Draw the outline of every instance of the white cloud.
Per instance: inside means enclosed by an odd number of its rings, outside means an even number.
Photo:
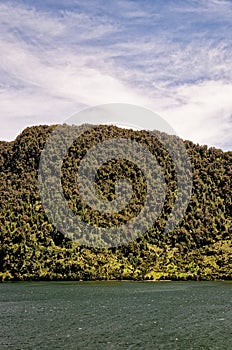
[[[92,59],[84,54],[75,54],[71,51],[58,49],[52,49],[49,53],[39,48],[31,50],[25,43],[11,40],[10,42],[3,37],[0,41],[0,50],[2,54],[0,58],[0,64],[2,71],[6,72],[3,85],[0,91],[0,102],[1,114],[0,118],[2,126],[0,132],[0,139],[12,139],[18,133],[19,125],[27,126],[32,124],[34,118],[34,124],[40,122],[49,123],[57,121],[61,122],[69,115],[75,112],[83,106],[93,105],[115,101],[131,103],[135,101],[140,104],[144,103],[145,99],[112,75],[102,72],[96,67],[92,67],[87,63]]]
[[[55,17],[51,17],[48,13],[40,11],[36,11],[33,7],[25,7],[19,4],[12,3],[0,3],[0,17],[2,25],[1,26],[1,34],[3,31],[9,35],[9,31],[16,36],[21,32],[27,33],[28,30],[30,34],[29,36],[35,37],[35,39],[42,37],[45,39],[49,32],[49,37],[53,37],[59,35],[64,32],[65,28],[64,23],[59,19]]]
[[[232,119],[231,121],[232,103],[232,83],[230,84],[220,81],[207,81],[202,83],[191,85],[182,86],[176,89],[176,94],[177,98],[181,99],[182,103],[171,108],[167,108],[163,111],[167,118],[170,122],[174,121],[173,126],[183,138],[192,140],[201,144],[207,144],[213,146],[222,147],[223,145],[229,145],[231,141]]]
[[[83,107],[110,102],[122,102],[135,104],[150,108],[166,118],[182,137],[196,142],[223,147],[231,147],[230,139],[232,106],[231,100],[232,90],[232,69],[231,62],[232,50],[228,33],[219,33],[219,38],[211,37],[203,31],[182,33],[184,27],[182,22],[176,29],[178,40],[169,35],[172,28],[166,31],[162,28],[154,35],[147,30],[138,36],[129,28],[123,28],[115,13],[115,19],[105,16],[96,16],[78,11],[63,11],[55,14],[22,6],[24,5],[0,4],[0,111],[0,139],[12,139],[25,125],[60,122],[68,116]],[[146,20],[146,9],[139,5],[130,13],[130,1],[124,4],[125,16],[130,15],[133,22],[133,17]],[[215,0],[213,6],[204,5],[205,12],[216,15],[215,7],[220,3]],[[222,1],[220,8],[221,13],[228,8],[228,2]],[[191,12],[191,7],[185,7],[185,13]],[[190,40],[182,40],[180,35],[184,35]],[[177,5],[173,10],[181,12]],[[199,10],[199,2],[194,9]],[[139,125],[139,121],[134,122]]]

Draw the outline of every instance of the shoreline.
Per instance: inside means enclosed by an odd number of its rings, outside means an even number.
[[[1,284],[10,283],[61,283],[110,283],[114,282],[117,283],[121,282],[126,283],[130,282],[133,283],[163,283],[168,282],[166,283],[175,282],[175,283],[182,282],[180,283],[187,282],[200,282],[198,283],[205,282],[225,282],[232,283],[232,279],[228,279],[222,280],[224,279],[210,280],[173,280],[169,279],[165,280],[125,280],[114,279],[110,280],[16,280],[0,281],[0,286]]]

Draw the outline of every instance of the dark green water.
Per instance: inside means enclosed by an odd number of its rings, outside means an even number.
[[[106,282],[52,283],[46,282],[44,283],[12,283],[0,285],[0,349],[29,350],[42,349],[80,349],[103,350],[118,349],[166,349],[210,349],[231,349],[232,329],[232,308],[231,304],[232,294],[232,284],[228,282],[165,282],[156,283],[124,282]]]

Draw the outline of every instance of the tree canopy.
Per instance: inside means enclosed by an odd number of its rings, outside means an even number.
[[[199,280],[222,279],[231,279],[232,263],[232,247],[231,243],[232,221],[232,152],[224,152],[218,149],[197,145],[189,141],[184,141],[193,168],[193,186],[190,200],[185,214],[178,226],[171,232],[165,233],[165,226],[176,198],[177,186],[175,167],[169,154],[158,138],[146,131],[136,131],[109,126],[97,126],[83,133],[71,146],[63,161],[61,181],[66,199],[73,213],[86,222],[94,226],[107,227],[123,225],[140,212],[147,194],[146,177],[150,174],[144,174],[142,169],[127,160],[113,159],[105,163],[99,168],[96,179],[96,188],[100,197],[106,201],[113,201],[115,197],[115,183],[120,179],[125,178],[132,184],[133,194],[128,204],[116,214],[92,209],[83,201],[78,188],[76,173],[84,156],[95,144],[114,138],[123,138],[133,140],[148,148],[162,168],[167,188],[162,209],[153,226],[135,240],[120,246],[109,248],[96,248],[78,244],[56,229],[48,219],[41,200],[38,185],[38,170],[41,153],[49,136],[56,126],[43,125],[27,128],[12,142],[0,141],[0,186],[1,190],[0,217],[0,280],[67,280],[130,279],[138,280],[147,279]],[[165,135],[172,148],[176,147],[176,136]],[[47,168],[46,181],[50,181],[51,195],[54,196],[52,179],[49,175],[50,167]],[[150,196],[155,206],[159,199],[155,193]],[[51,155],[50,164],[55,164],[56,160]],[[148,220],[144,215],[144,226]],[[61,222],[66,219],[60,215]]]

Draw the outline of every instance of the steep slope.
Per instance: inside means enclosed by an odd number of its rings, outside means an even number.
[[[127,178],[132,182],[134,195],[129,205],[116,216],[91,210],[82,200],[76,184],[76,173],[81,160],[88,150],[101,141],[116,138],[133,139],[149,148],[163,169],[167,190],[163,209],[152,228],[134,241],[116,248],[103,249],[81,246],[65,237],[49,222],[41,202],[37,181],[40,156],[45,143],[55,126],[38,126],[25,129],[13,142],[0,142],[1,199],[0,210],[0,280],[77,279],[230,279],[232,267],[232,243],[231,239],[232,227],[232,152],[223,152],[217,149],[197,145],[185,140],[185,145],[192,164],[193,172],[193,187],[190,201],[186,212],[180,224],[167,235],[164,229],[173,205],[177,188],[175,170],[172,160],[160,142],[145,131],[136,131],[109,126],[99,126],[85,133],[71,146],[63,164],[62,182],[65,196],[73,213],[79,215],[83,220],[96,226],[107,227],[111,225],[122,225],[141,211],[146,193],[146,182],[142,170],[125,160],[120,162],[114,159],[100,168],[96,182],[98,190],[103,199],[113,201],[115,194],[115,182],[121,178]],[[166,135],[172,147],[176,148],[175,137]]]

